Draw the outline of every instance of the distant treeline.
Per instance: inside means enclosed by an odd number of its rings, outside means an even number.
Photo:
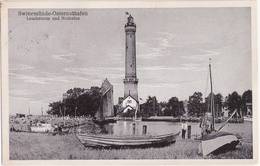
[[[181,116],[185,113],[185,109],[188,110],[188,115],[198,117],[204,114],[209,108],[210,94],[203,101],[203,94],[200,92],[196,92],[191,95],[187,101],[181,101],[176,97],[171,97],[168,101],[158,102],[156,96],[148,96],[144,103],[140,105],[140,111],[138,112],[138,116],[146,117],[155,116],[171,116],[176,117]],[[50,109],[47,112],[48,114],[62,116],[89,116],[94,117],[100,106],[101,102],[101,95],[99,87],[91,87],[90,89],[76,88],[70,89],[65,93],[63,95],[63,99],[60,101],[56,101],[49,104]],[[238,113],[246,115],[247,113],[246,103],[252,103],[252,91],[247,89],[241,96],[235,91],[230,94],[224,98],[220,93],[214,95],[214,105],[216,114],[220,116],[222,111],[223,107],[227,108],[231,114],[234,110],[238,110]],[[116,114],[118,107],[116,104],[114,107],[114,111]]]
[[[181,101],[176,97],[172,97],[166,102],[158,102],[155,96],[149,96],[145,103],[141,105],[141,109],[140,113],[142,117],[159,116],[172,116],[176,117],[181,116],[185,114],[185,108],[189,116],[194,116],[198,117],[203,115],[205,112],[209,111],[211,94],[210,93],[203,102],[203,96],[201,92],[196,92],[192,95],[191,95],[187,101]],[[252,90],[246,90],[241,97],[236,91],[223,98],[222,94],[218,93],[219,94],[214,94],[214,107],[216,116],[221,116],[222,110],[224,107],[228,109],[230,115],[236,109],[238,113],[241,117],[242,116],[247,114],[247,110],[246,103],[252,103]],[[186,108],[185,107],[186,104]]]

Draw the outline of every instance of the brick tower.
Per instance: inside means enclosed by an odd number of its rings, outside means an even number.
[[[130,95],[138,102],[138,81],[136,73],[136,38],[135,40],[136,24],[134,23],[134,19],[130,14],[127,19],[127,23],[125,25],[125,32],[126,36],[125,38],[126,42],[125,59],[125,70],[124,89],[124,98],[125,98]]]

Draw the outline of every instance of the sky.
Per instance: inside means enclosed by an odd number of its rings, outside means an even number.
[[[29,21],[23,16],[18,16],[19,9],[9,9],[9,91],[10,113],[28,113],[29,107],[32,114],[40,114],[41,110],[46,111],[50,102],[61,100],[64,92],[73,87],[89,88],[93,86],[100,86],[106,77],[112,84],[114,88],[114,103],[118,103],[118,97],[123,96],[123,90],[125,46],[125,37],[124,26],[127,20],[126,11],[131,12],[137,26],[136,37],[136,51],[138,86],[138,94],[144,101],[148,95],[156,96],[159,101],[167,101],[171,97],[175,96],[182,100],[188,99],[194,92],[199,91],[204,95],[210,92],[208,70],[209,58],[212,58],[213,89],[215,93],[221,93],[224,97],[235,90],[241,95],[245,90],[252,89],[251,54],[251,21],[250,8],[172,8],[170,9],[77,9],[89,12],[87,16],[82,17],[78,20],[70,21],[66,20],[60,21]],[[68,11],[67,8],[61,11]],[[31,11],[25,9],[22,11]]]

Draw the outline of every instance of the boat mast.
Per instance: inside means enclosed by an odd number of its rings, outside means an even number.
[[[209,65],[210,79],[211,92],[210,103],[210,108],[212,116],[212,124],[211,129],[212,131],[215,130],[214,121],[215,114],[214,116],[215,112],[214,114],[214,101],[213,86],[212,80],[211,67],[211,57],[209,60]]]
[[[43,117],[43,107],[41,105],[41,111]]]

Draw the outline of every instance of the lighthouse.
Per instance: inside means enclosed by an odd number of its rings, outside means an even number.
[[[134,19],[130,14],[127,19],[127,23],[125,25],[125,69],[124,88],[124,98],[125,98],[129,96],[133,97],[138,103],[138,81],[136,71],[136,38],[135,34],[136,30],[136,24],[134,23]]]

